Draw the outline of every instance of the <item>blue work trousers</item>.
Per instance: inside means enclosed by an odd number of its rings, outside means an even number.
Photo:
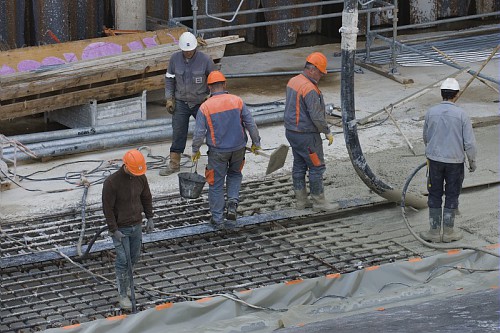
[[[286,137],[292,149],[294,160],[293,159],[292,176],[294,190],[301,190],[305,188],[305,177],[307,172],[309,172],[309,178],[311,194],[317,195],[324,192],[323,185],[323,175],[326,169],[324,159],[322,140],[319,133],[305,133],[286,130]],[[315,166],[310,156],[311,153],[316,153],[320,163],[320,166]]]
[[[175,111],[172,117],[172,144],[169,151],[182,154],[185,150],[188,132],[189,124],[190,117],[196,118],[196,115],[200,106],[200,104],[193,106],[195,107],[190,108],[186,102],[176,99],[175,106]]]
[[[442,201],[443,193],[445,196],[445,201],[444,208],[457,209],[459,204],[459,195],[460,195],[464,178],[464,163],[446,163],[435,161],[428,159],[428,177],[427,181],[428,193],[428,204],[429,208],[442,208]]]
[[[124,227],[120,227],[117,229],[124,234],[126,239],[119,241],[113,235],[112,237],[116,252],[115,265],[115,270],[119,295],[123,297],[127,295],[127,289],[130,288],[129,271],[127,260],[127,253],[130,253],[130,257],[132,265],[132,269],[139,259],[141,250],[142,240],[142,225],[140,223],[136,225]],[[130,252],[124,247],[129,244]]]
[[[207,171],[211,172],[213,169],[213,184],[209,184],[209,190],[208,195],[210,210],[212,215],[212,219],[217,223],[224,221],[224,212],[225,204],[224,191],[224,183],[226,186],[227,201],[239,202],[239,192],[241,187],[242,177],[242,170],[245,159],[245,147],[236,151],[230,152],[220,152],[208,151],[208,160]]]

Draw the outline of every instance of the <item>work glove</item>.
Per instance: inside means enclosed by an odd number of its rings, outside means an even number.
[[[196,163],[200,158],[201,157],[201,153],[202,152],[198,151],[191,156],[192,162]]]
[[[113,233],[113,235],[117,241],[121,242],[122,240],[125,236],[121,231],[117,230]]]
[[[476,169],[476,162],[473,160],[469,160],[469,170],[471,173],[475,171]]]
[[[261,147],[254,144],[253,143],[250,149],[253,154],[258,155],[258,151],[262,149]]]
[[[328,133],[327,135],[326,133],[326,139],[328,139],[328,146],[332,145],[333,141],[334,141],[334,137],[332,133]]]
[[[147,219],[146,228],[146,233],[150,233],[153,232],[154,228],[154,225],[153,218],[149,218]]]
[[[174,98],[170,98],[166,100],[166,108],[169,114],[174,114],[175,110],[175,100]]]

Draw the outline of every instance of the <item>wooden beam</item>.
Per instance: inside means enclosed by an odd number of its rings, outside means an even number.
[[[69,93],[10,104],[1,107],[0,120],[6,120],[18,117],[36,114],[72,106],[81,105],[88,103],[92,100],[104,100],[128,96],[140,93],[144,90],[155,90],[164,87],[164,75],[158,75],[152,77],[123,82]]]

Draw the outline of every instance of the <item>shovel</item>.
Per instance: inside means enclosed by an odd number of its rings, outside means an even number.
[[[286,160],[287,155],[289,148],[287,145],[281,144],[276,150],[269,155],[263,152],[259,151],[256,152],[257,155],[260,155],[265,157],[269,159],[269,162],[266,171],[266,175],[267,175],[283,167],[284,164]],[[251,151],[251,148],[247,147],[245,148],[249,151]]]

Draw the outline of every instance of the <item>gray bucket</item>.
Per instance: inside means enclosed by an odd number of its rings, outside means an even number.
[[[205,178],[197,173],[182,172],[178,174],[179,182],[180,195],[184,198],[191,199],[195,199],[200,196],[206,181]]]

